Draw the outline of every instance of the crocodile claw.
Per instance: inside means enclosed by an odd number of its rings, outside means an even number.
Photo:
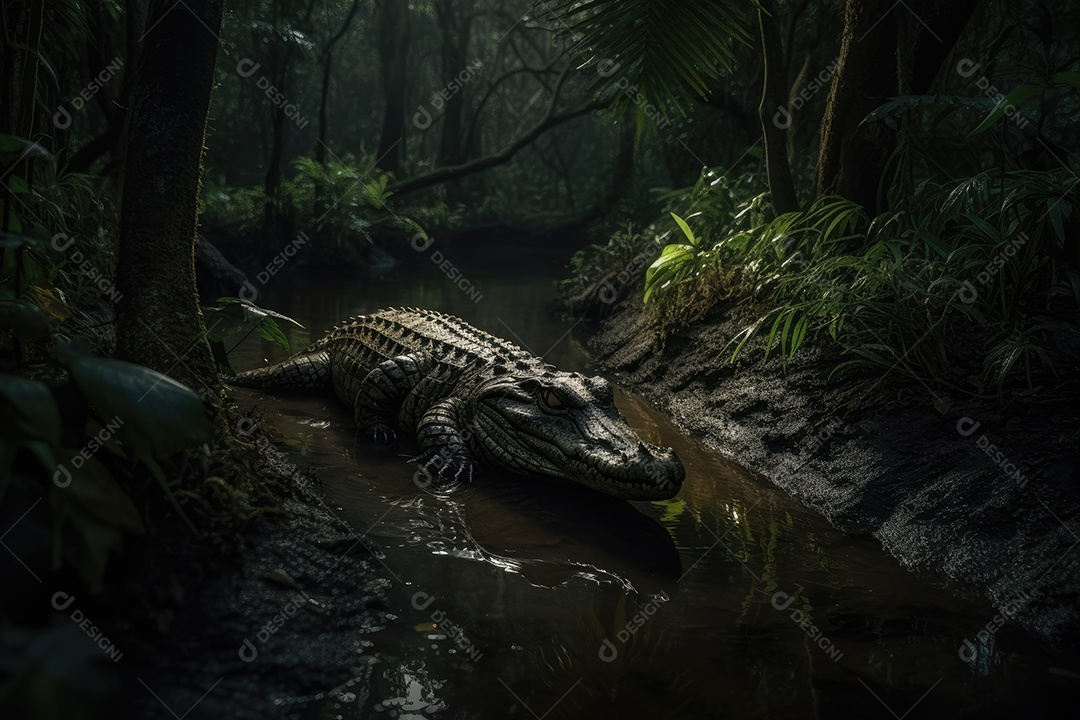
[[[463,445],[447,445],[439,447],[428,448],[422,452],[418,459],[420,466],[417,477],[429,484],[436,479],[442,482],[470,482],[480,474],[482,465],[476,461],[470,451]]]
[[[364,435],[373,441],[379,444],[389,444],[397,440],[397,436],[394,429],[382,423],[373,423],[363,430]]]

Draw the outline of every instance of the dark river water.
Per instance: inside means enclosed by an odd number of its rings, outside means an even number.
[[[383,563],[394,618],[387,626],[355,637],[358,667],[372,667],[370,682],[329,680],[324,693],[308,698],[275,698],[284,713],[310,718],[847,717],[877,718],[994,717],[1053,708],[1077,692],[1079,675],[1009,623],[979,641],[975,633],[995,621],[995,610],[967,593],[903,570],[872,538],[849,538],[772,486],[676,428],[639,396],[621,392],[619,408],[646,441],[674,447],[688,470],[685,485],[676,500],[629,503],[575,487],[492,472],[450,494],[435,494],[415,484],[411,440],[385,451],[357,439],[351,411],[326,398],[269,395],[242,389],[237,396],[244,405],[257,404],[267,423],[282,434],[299,465],[317,467],[331,511],[351,526]],[[430,259],[434,246],[416,263],[395,269],[382,279],[305,277],[288,269],[260,287],[259,304],[294,317],[307,328],[287,330],[296,350],[343,318],[390,306],[418,306],[446,311],[528,348],[564,370],[590,371],[584,326],[548,312],[565,257],[488,249],[482,259],[443,248],[459,275],[454,281]],[[285,352],[254,336],[232,353],[233,365],[242,370],[284,358]],[[965,639],[982,647],[978,663],[964,662]]]

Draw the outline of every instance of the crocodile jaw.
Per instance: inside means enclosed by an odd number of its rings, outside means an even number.
[[[551,413],[538,402],[503,396],[484,398],[478,405],[475,421],[480,452],[490,461],[511,471],[536,477],[565,479],[616,497],[632,500],[659,500],[672,498],[678,493],[685,475],[684,467],[673,450],[642,442],[615,408],[613,400],[604,403],[594,396],[588,405],[569,409],[561,413]]]

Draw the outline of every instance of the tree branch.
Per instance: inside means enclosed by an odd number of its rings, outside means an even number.
[[[399,196],[445,182],[452,179],[472,174],[506,163],[518,152],[549,130],[579,117],[610,106],[611,99],[604,101],[594,101],[559,115],[548,114],[546,118],[501,151],[461,165],[442,168],[426,174],[404,180],[389,187],[394,194]]]
[[[526,67],[521,67],[510,70],[501,75],[492,82],[477,105],[476,110],[470,123],[463,146],[470,147],[484,107],[498,85],[511,77],[524,73],[529,73],[535,76],[543,74],[552,74],[556,72],[553,68],[559,58],[555,58],[547,67],[538,69]]]

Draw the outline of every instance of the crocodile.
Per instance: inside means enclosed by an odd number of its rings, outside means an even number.
[[[332,388],[338,399],[351,408],[359,431],[376,442],[393,443],[398,431],[415,434],[421,451],[418,461],[426,479],[447,482],[470,481],[487,465],[535,478],[571,481],[616,497],[634,500],[672,499],[680,489],[686,473],[674,450],[642,442],[615,407],[613,385],[602,377],[563,372],[519,346],[478,329],[456,317],[430,310],[391,308],[351,318],[327,332],[324,337],[283,363],[238,374],[230,383],[272,391],[311,391]]]

